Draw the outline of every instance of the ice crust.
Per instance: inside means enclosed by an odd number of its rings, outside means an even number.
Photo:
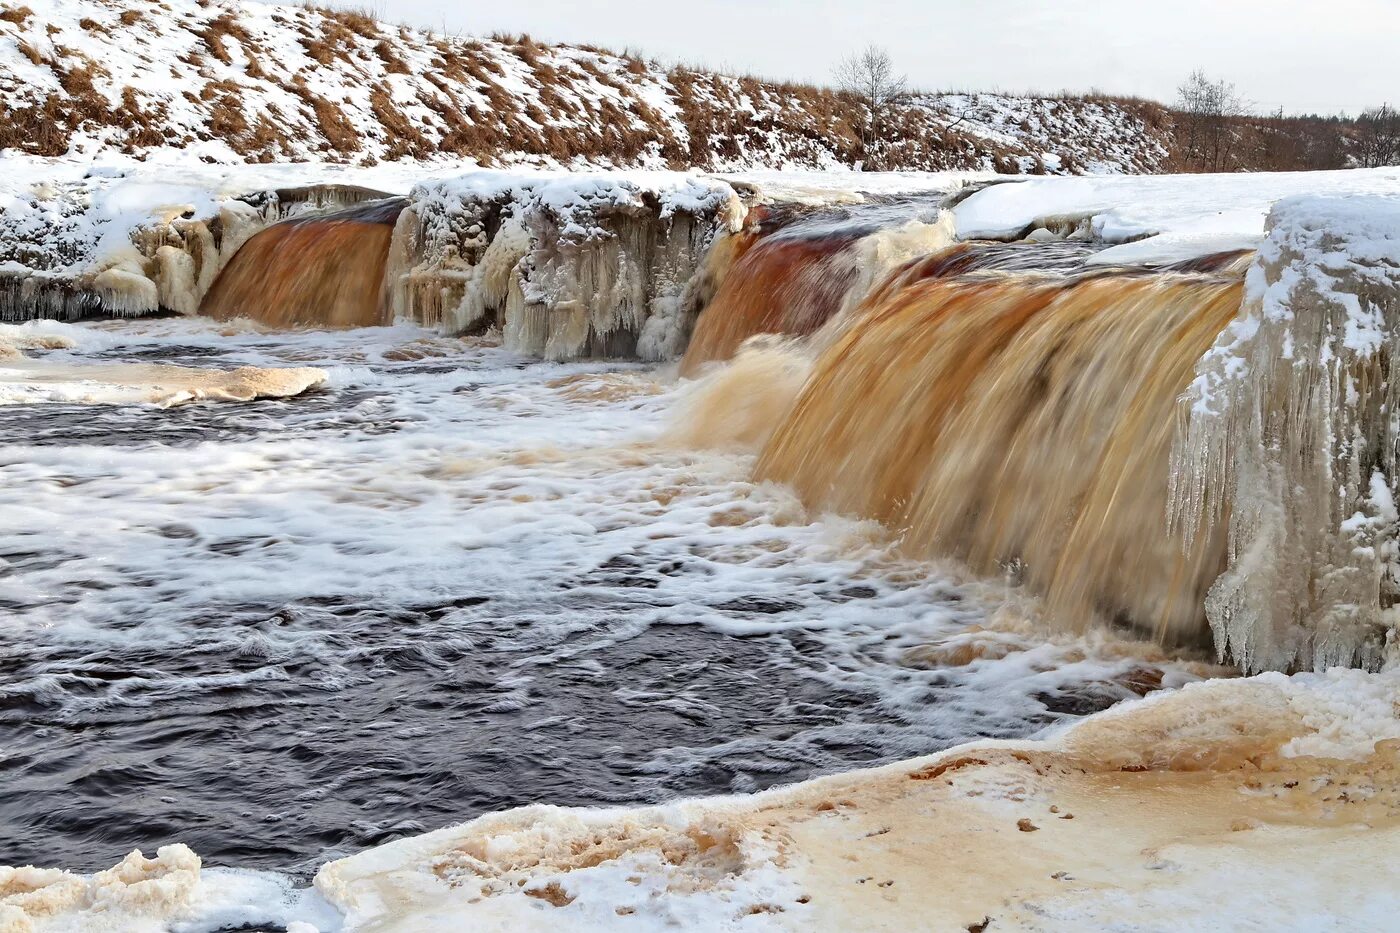
[[[1160,265],[1218,252],[1256,248],[1263,239],[1265,219],[1275,201],[1297,195],[1351,196],[1400,192],[1400,168],[1348,171],[1127,177],[1037,178],[1011,184],[994,184],[972,194],[957,206],[957,228],[961,239],[1018,239],[1042,228],[1058,235],[1093,239],[1111,245],[1093,258],[1093,263]]]
[[[935,755],[744,797],[711,798],[643,808],[577,810],[535,805],[384,845],[322,867],[312,893],[269,874],[202,868],[184,846],[165,847],[153,861],[134,853],[112,870],[88,876],[36,869],[0,869],[0,930],[17,933],[78,930],[209,930],[236,923],[275,923],[302,933],[342,931],[705,929],[762,930],[964,928],[990,917],[1007,930],[1062,931],[1097,928],[1165,931],[1204,925],[1230,929],[1384,928],[1397,906],[1395,856],[1400,853],[1400,673],[1338,671],[1203,682],[1118,707],[1036,741],[972,743]]]
[[[555,361],[593,355],[660,360],[680,354],[700,303],[687,293],[713,237],[738,226],[745,212],[732,188],[724,182],[681,173],[530,174],[479,172],[416,187],[396,230],[387,285],[395,315],[440,326],[449,335],[500,327],[508,348]]]
[[[245,401],[298,395],[327,380],[326,371],[310,367],[266,367],[246,366],[225,370],[154,364],[95,362],[83,358],[82,348],[101,347],[104,342],[82,329],[57,322],[33,322],[20,325],[0,325],[0,405],[58,403],[170,406],[197,400]],[[50,350],[73,351],[36,358],[25,355],[25,350]]]

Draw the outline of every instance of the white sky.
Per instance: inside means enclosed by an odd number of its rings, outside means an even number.
[[[1182,78],[1197,66],[1229,80],[1260,110],[1353,112],[1387,100],[1400,105],[1400,0],[881,0],[613,0],[604,3],[587,0],[330,0],[331,5],[374,10],[381,18],[457,33],[527,32],[538,39],[592,43],[616,49],[630,46],[667,63],[681,62],[770,77],[829,83],[833,64],[850,51],[873,43],[886,47],[917,89],[1100,90],[1170,100]]]

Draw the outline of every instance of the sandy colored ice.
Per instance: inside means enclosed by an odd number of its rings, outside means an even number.
[[[481,930],[662,928],[836,930],[995,930],[1377,928],[1400,906],[1400,704],[1396,674],[1337,673],[1203,683],[1096,717],[1047,742],[975,743],[930,758],[815,781],[762,795],[617,811],[528,807],[378,848],[324,867],[315,881],[322,895],[346,913],[347,930],[418,931],[459,923]]]

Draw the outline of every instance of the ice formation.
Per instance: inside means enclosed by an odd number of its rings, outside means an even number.
[[[1163,265],[1217,252],[1257,247],[1262,238],[1265,219],[1275,201],[1290,196],[1324,194],[1347,196],[1394,192],[1400,185],[1400,168],[1348,171],[1057,179],[1033,179],[1013,184],[994,184],[977,191],[957,205],[957,227],[960,238],[1018,239],[1036,232],[1098,240],[1111,245],[1092,261],[1103,264]]]
[[[1375,668],[1394,654],[1397,628],[1394,604],[1400,592],[1400,518],[1396,506],[1399,383],[1391,369],[1400,345],[1400,200],[1392,198],[1294,198],[1278,203],[1270,217],[1268,236],[1249,275],[1243,312],[1202,360],[1190,393],[1175,456],[1174,516],[1188,543],[1213,523],[1229,522],[1229,566],[1211,590],[1206,606],[1218,650],[1247,670],[1343,665]]]
[[[320,894],[345,913],[347,930],[418,930],[458,924],[516,929],[856,929],[968,929],[980,926],[1057,931],[1112,927],[1165,931],[1202,924],[1272,928],[1320,925],[1383,926],[1398,906],[1394,860],[1400,848],[1400,723],[1395,714],[1396,676],[1340,672],[1197,684],[1104,713],[1044,742],[982,742],[876,770],[829,777],[748,798],[699,800],[639,809],[583,811],[534,806],[390,844],[325,866],[315,879]]]
[[[207,172],[180,167],[164,171],[160,166],[98,167],[67,161],[7,157],[3,162],[8,176],[0,180],[0,321],[40,318],[72,319],[96,315],[135,316],[163,310],[194,315],[221,269],[257,231],[284,218],[355,204],[376,192],[331,180],[337,173],[313,167]]]
[[[462,333],[495,325],[502,327],[507,348],[556,361],[584,356],[618,356],[657,360],[679,355],[700,307],[688,290],[716,233],[738,226],[744,212],[734,191],[723,182],[663,173],[558,176],[477,173],[416,188],[396,230],[386,285],[398,315],[428,323],[440,322],[447,333]]]
[[[86,877],[59,870],[28,867],[0,869],[0,933],[40,933],[47,930],[83,930],[95,933],[153,933],[168,929],[169,922],[190,916],[201,893],[199,883],[201,860],[185,845],[177,844],[161,847],[153,860],[136,851],[111,868]]]
[[[170,406],[196,400],[246,401],[259,398],[296,396],[326,381],[328,373],[318,368],[241,366],[229,370],[127,362],[95,362],[83,358],[81,350],[91,349],[91,336],[77,328],[56,322],[36,321],[20,325],[0,325],[0,406],[48,402],[96,404]],[[37,357],[26,355],[25,350],[74,350],[78,352]]]

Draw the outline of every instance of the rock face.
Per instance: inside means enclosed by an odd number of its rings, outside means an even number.
[[[1229,567],[1210,591],[1206,606],[1217,648],[1247,670],[1348,666],[1377,667],[1396,652],[1396,602],[1400,595],[1396,510],[1399,380],[1392,367],[1400,348],[1400,201],[1390,198],[1295,198],[1278,203],[1269,219],[1267,239],[1248,278],[1244,310],[1202,361],[1188,398],[1189,412],[1175,452],[1174,520],[1189,543],[1202,527],[1229,522]]]
[[[499,326],[508,349],[554,360],[591,356],[632,357],[656,361],[681,354],[701,304],[695,283],[711,242],[722,232],[738,228],[744,211],[735,192],[725,182],[661,173],[638,176],[515,176],[481,173],[417,187],[398,222],[385,285],[395,314],[457,334]]]

